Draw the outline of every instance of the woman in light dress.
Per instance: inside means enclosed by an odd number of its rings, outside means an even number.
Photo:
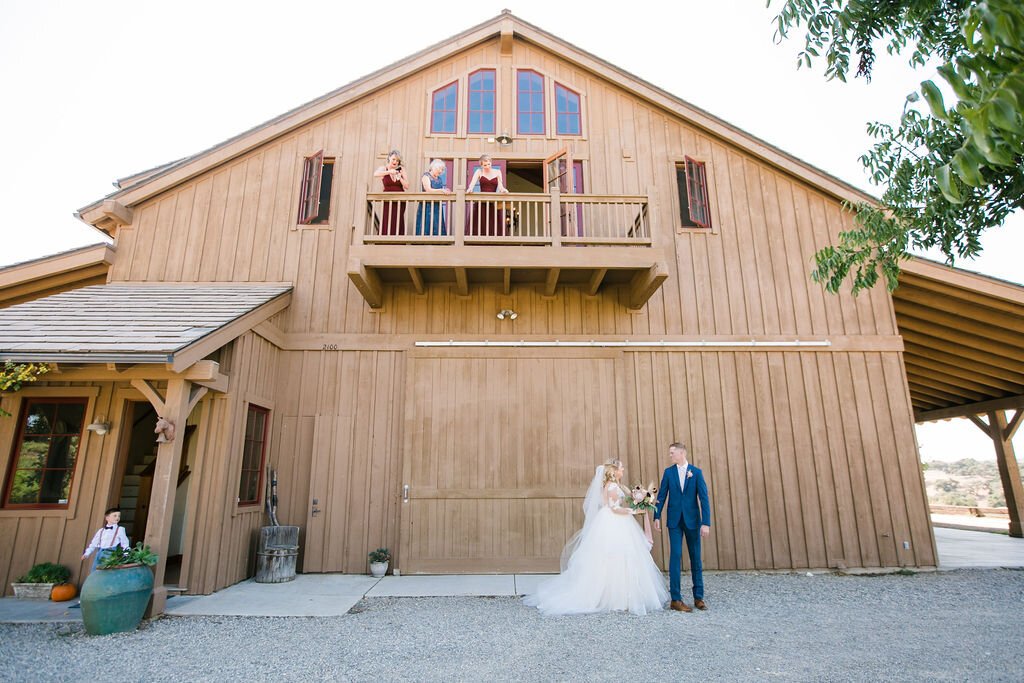
[[[612,460],[598,468],[584,500],[584,524],[582,529],[570,539],[562,553],[560,574],[541,583],[535,592],[524,597],[525,604],[537,607],[543,614],[562,615],[610,611],[626,611],[640,615],[662,610],[669,599],[665,578],[650,556],[651,545],[632,516],[637,513],[625,503],[626,495],[620,484],[624,469],[620,460]]]

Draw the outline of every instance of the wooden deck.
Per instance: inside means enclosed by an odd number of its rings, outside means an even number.
[[[592,296],[604,286],[625,285],[629,287],[629,308],[641,308],[666,279],[668,271],[662,255],[653,243],[647,195],[535,194],[531,193],[475,194],[459,189],[450,195],[423,193],[367,193],[365,223],[356,228],[350,253],[349,277],[372,308],[382,306],[384,286],[411,286],[421,295],[429,285],[451,285],[464,296],[474,284],[499,284],[506,295],[515,284],[541,285],[545,295],[552,296],[560,285],[579,287]]]

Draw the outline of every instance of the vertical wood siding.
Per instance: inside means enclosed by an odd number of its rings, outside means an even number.
[[[858,297],[828,294],[808,279],[813,253],[853,226],[835,199],[555,55],[517,40],[510,60],[500,57],[496,40],[481,44],[376,91],[134,207],[134,225],[119,230],[111,280],[293,282],[292,305],[272,321],[285,334],[304,335],[310,350],[331,335],[451,335],[589,336],[596,339],[651,335],[896,336],[892,299],[881,287]],[[754,569],[850,566],[935,565],[936,559],[912,428],[912,414],[900,354],[892,352],[629,352],[624,363],[626,442],[632,479],[659,478],[669,441],[686,440],[711,487],[715,526],[706,550],[708,567]],[[482,65],[498,65],[502,127],[512,130],[513,68],[531,67],[583,94],[584,138],[517,137],[508,151],[542,158],[568,143],[584,165],[585,186],[591,193],[649,193],[652,232],[671,275],[640,313],[627,311],[624,292],[611,287],[592,297],[568,286],[547,298],[534,287],[471,287],[468,297],[435,285],[419,296],[409,287],[387,288],[382,312],[371,312],[347,276],[348,245],[365,209],[356,202],[388,149],[401,149],[414,180],[430,156],[475,157],[484,151],[502,153],[477,138],[425,137],[429,91]],[[407,358],[405,352],[391,350],[285,351],[249,332],[222,353],[223,370],[231,376],[230,391],[204,399],[186,537],[186,570],[189,592],[206,593],[252,574],[253,535],[264,520],[261,510],[235,505],[247,399],[272,403],[269,459],[279,473],[282,523],[301,526],[304,569],[365,572],[366,552],[379,545],[397,548]],[[0,577],[5,580],[54,555],[73,568],[107,501],[115,454],[113,440],[87,436],[76,484],[77,510],[72,514],[0,513]],[[294,229],[302,158],[323,148],[336,158],[330,229]],[[706,161],[713,231],[681,230],[674,166],[685,154]],[[0,458],[9,458],[14,420],[0,420]],[[325,484],[321,516],[310,518],[311,481]],[[96,402],[96,412],[114,413],[112,384],[103,384]],[[515,308],[517,321],[495,320],[499,308]],[[576,523],[575,514],[564,514],[567,529]],[[663,562],[667,548],[657,545],[656,556]],[[466,181],[457,165],[456,185]]]

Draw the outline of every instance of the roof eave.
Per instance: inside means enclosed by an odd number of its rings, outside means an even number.
[[[811,165],[663,90],[514,16],[506,10],[496,17],[374,72],[199,153],[171,164],[159,172],[143,177],[139,182],[80,209],[78,215],[85,221],[103,229],[103,203],[114,199],[127,209],[175,185],[186,181],[211,168],[227,162],[293,130],[432,64],[482,42],[511,33],[557,54],[583,68],[618,84],[628,91],[720,138],[725,139],[766,162],[842,200],[877,203],[877,198]]]

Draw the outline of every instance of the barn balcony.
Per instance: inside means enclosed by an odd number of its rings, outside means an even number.
[[[513,285],[536,285],[547,295],[553,295],[560,286],[579,287],[592,296],[604,287],[627,286],[629,308],[640,309],[668,277],[663,253],[653,245],[647,195],[540,194],[536,193],[483,194],[457,190],[449,195],[421,193],[367,193],[363,221],[356,225],[349,263],[349,276],[371,307],[381,307],[387,287],[408,286],[423,294],[432,285],[452,286],[462,296],[476,285],[498,286],[507,294]]]

